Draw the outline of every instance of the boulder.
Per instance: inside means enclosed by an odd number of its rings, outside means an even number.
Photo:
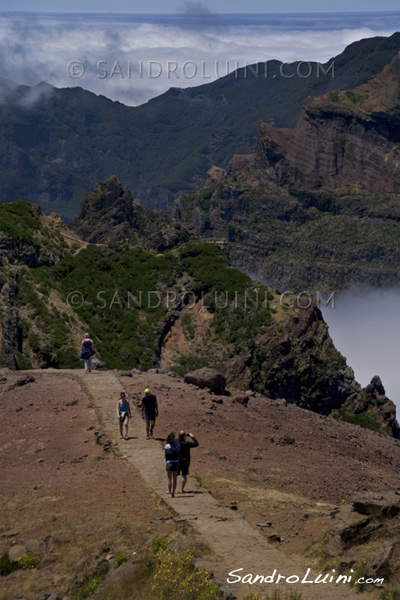
[[[390,577],[392,569],[391,561],[395,547],[398,545],[394,543],[392,544],[387,544],[383,550],[373,558],[367,568],[367,572],[370,577],[382,577],[386,578]]]
[[[224,393],[226,385],[226,379],[221,373],[216,370],[210,368],[204,367],[188,373],[186,374],[184,379],[186,383],[195,385],[201,388],[207,388],[216,393]]]
[[[241,394],[243,395],[236,395],[234,398],[234,402],[244,405],[247,405],[249,401],[249,396],[245,394]]]
[[[100,360],[96,358],[92,358],[92,368],[95,370],[107,370],[106,363],[101,361]]]
[[[400,512],[400,496],[394,492],[385,492],[385,494],[378,494],[370,492],[367,492],[354,498],[353,507],[355,511],[363,515],[367,515],[390,518],[397,516]]]

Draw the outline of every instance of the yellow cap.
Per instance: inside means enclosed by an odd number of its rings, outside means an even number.
[[[149,394],[150,393],[150,389],[148,388],[145,389],[145,394]]]

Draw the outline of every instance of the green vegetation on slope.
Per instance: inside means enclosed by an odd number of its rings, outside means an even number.
[[[202,298],[213,314],[213,328],[216,336],[226,344],[243,345],[243,338],[251,338],[261,322],[267,322],[269,315],[268,309],[243,310],[240,306],[230,310],[230,320],[226,320],[224,296],[228,295],[231,306],[237,293],[241,298],[254,287],[249,277],[227,266],[227,257],[218,247],[199,243],[189,243],[174,251],[156,255],[137,247],[124,246],[119,249],[92,245],[75,255],[69,254],[53,266],[42,266],[35,269],[21,268],[19,273],[17,298],[24,341],[24,347],[18,358],[20,364],[28,365],[31,358],[40,363],[56,367],[78,367],[77,356],[80,339],[73,339],[73,334],[82,335],[81,327],[88,328],[103,361],[111,368],[127,368],[138,367],[145,369],[155,365],[159,359],[161,342],[169,321],[168,292],[180,298],[181,291],[180,280],[184,272],[191,277],[192,283],[190,293],[198,300]],[[230,322],[231,317],[234,321],[234,328]]]
[[[40,245],[38,240],[35,236],[42,228],[39,218],[34,213],[31,206],[25,202],[18,200],[7,205],[0,201],[0,226],[2,231],[8,236],[14,239],[31,244],[36,247]]]
[[[249,164],[241,170],[228,175],[213,186],[183,197],[178,202],[182,221],[195,227],[200,236],[228,239],[230,258],[233,263],[252,265],[262,279],[281,289],[302,290],[310,288],[327,292],[347,287],[352,283],[369,283],[382,286],[382,281],[393,282],[400,279],[400,230],[399,226],[400,212],[399,194],[359,193],[355,182],[354,190],[345,192],[309,191],[293,185],[279,186],[270,181],[263,170]]]

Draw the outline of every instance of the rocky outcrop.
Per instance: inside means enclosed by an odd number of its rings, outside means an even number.
[[[399,150],[400,100],[400,59],[397,55],[393,61],[367,83],[354,89],[343,92],[334,91],[322,96],[312,95],[305,101],[299,121],[294,129],[278,129],[264,122],[261,126],[256,156],[258,164],[267,169],[272,178],[279,183],[290,181],[309,189],[351,189],[395,193],[400,193],[400,154]]]
[[[23,264],[31,268],[35,268],[41,266],[49,266],[54,264],[59,258],[59,253],[54,249],[49,248],[34,246],[19,239],[12,238],[0,230],[0,266],[5,262],[12,264]]]
[[[188,240],[193,233],[188,227],[180,223],[175,223],[169,214],[150,212],[144,209],[137,198],[133,196],[129,189],[123,186],[116,177],[112,176],[105,182],[98,182],[82,201],[81,212],[80,216],[72,221],[71,226],[85,241],[92,243],[120,244],[125,243],[141,243],[145,249],[160,252],[170,249]]]
[[[296,315],[286,321],[283,331],[274,322],[258,343],[258,347],[253,356],[251,368],[253,372],[260,372],[257,381],[252,381],[257,389],[273,399],[284,398],[289,402],[325,415],[335,414],[339,408],[345,411],[344,417],[355,422],[360,414],[370,414],[378,429],[400,439],[400,430],[396,418],[396,406],[386,395],[379,376],[375,376],[366,388],[362,388],[355,379],[353,371],[333,345],[328,329],[317,306],[313,305],[308,309],[300,309]]]
[[[195,237],[193,230],[179,223],[171,223],[164,225],[161,230],[156,231],[143,240],[142,247],[148,250],[156,250],[157,252],[161,252],[172,249],[180,244],[184,243]]]
[[[385,492],[381,494],[367,492],[354,498],[352,504],[340,506],[334,513],[334,523],[322,547],[322,551],[328,558],[338,561],[343,565],[355,569],[362,566],[365,577],[374,577],[384,578],[386,584],[390,578],[395,581],[399,574],[400,524],[398,517],[400,513],[400,496],[398,492]]]
[[[112,176],[104,183],[98,182],[85,197],[82,202],[80,216],[72,221],[71,226],[85,241],[92,243],[106,243],[130,241],[132,227],[136,225],[144,212],[139,202],[127,188],[123,187],[116,177]]]
[[[354,414],[357,415],[369,410],[377,417],[379,421],[386,423],[391,430],[396,438],[400,438],[400,430],[399,425],[396,419],[396,408],[393,402],[387,398],[383,384],[379,376],[374,376],[369,384],[359,392],[349,397],[345,404],[350,407]]]
[[[219,372],[214,369],[204,367],[188,373],[185,376],[185,381],[186,383],[195,385],[201,388],[207,388],[214,392],[219,394],[224,392],[226,385],[226,380],[224,376]]]

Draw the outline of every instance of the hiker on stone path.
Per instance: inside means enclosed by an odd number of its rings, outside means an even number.
[[[150,393],[150,389],[146,387],[142,401],[142,419],[144,419],[146,423],[146,432],[147,440],[153,437],[153,433],[155,425],[156,418],[159,414],[158,409],[157,399],[155,395]]]
[[[117,415],[119,422],[120,434],[120,438],[127,440],[128,438],[128,428],[129,420],[131,417],[131,413],[129,401],[126,398],[125,392],[121,392],[119,400],[117,406]],[[125,434],[122,432],[125,425]]]
[[[179,458],[180,446],[179,442],[175,440],[175,433],[171,432],[168,436],[166,440],[166,445],[164,446],[166,463],[166,468],[168,479],[168,495],[170,498],[174,498],[177,484],[177,476],[179,465]]]
[[[179,456],[179,464],[178,475],[182,475],[181,484],[181,493],[184,493],[184,489],[187,482],[187,477],[189,473],[190,457],[190,449],[200,446],[197,440],[192,433],[185,433],[184,431],[180,431],[179,436],[180,451]],[[188,437],[192,438],[190,440],[186,439]]]
[[[84,360],[84,367],[85,373],[90,373],[92,366],[92,357],[96,352],[92,341],[88,333],[85,333],[81,345],[81,351],[80,358]]]

